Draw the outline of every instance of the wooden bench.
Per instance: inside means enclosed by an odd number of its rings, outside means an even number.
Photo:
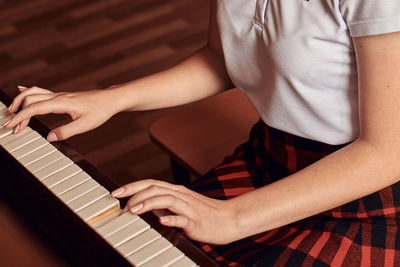
[[[197,178],[204,174],[212,168],[221,163],[224,157],[233,153],[235,147],[248,139],[250,129],[259,118],[246,96],[237,89],[232,89],[215,96],[193,103],[180,107],[178,110],[154,122],[150,128],[150,136],[153,142],[161,147],[171,157],[171,166],[175,181],[177,183],[186,185],[190,183],[190,176]]]

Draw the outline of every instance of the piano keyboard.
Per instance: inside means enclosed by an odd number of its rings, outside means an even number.
[[[196,266],[196,264],[171,243],[156,231],[145,221],[138,216],[128,212],[121,215],[119,201],[111,196],[110,192],[93,179],[76,164],[60,152],[37,132],[28,127],[22,132],[18,134],[12,134],[12,130],[0,126],[0,144],[10,154],[49,190],[85,222],[90,226],[129,262],[134,266],[152,267],[156,266],[187,267]],[[6,106],[0,102],[0,125],[6,122],[13,115],[9,114]]]

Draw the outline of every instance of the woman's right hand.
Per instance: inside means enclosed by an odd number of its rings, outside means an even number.
[[[107,90],[98,90],[79,92],[64,92],[56,93],[36,86],[29,88],[18,86],[20,93],[13,101],[9,108],[9,112],[16,112],[21,105],[23,109],[4,124],[5,127],[10,128],[14,127],[14,133],[18,133],[24,130],[27,126],[32,116],[51,113],[56,114],[69,114],[73,121],[50,131],[46,139],[51,142],[54,141],[64,140],[72,136],[89,131],[101,125],[118,112],[116,105],[107,96]]]

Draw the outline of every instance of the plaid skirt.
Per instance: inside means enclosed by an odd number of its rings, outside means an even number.
[[[400,266],[400,234],[398,227],[400,220],[400,182],[372,194],[344,205],[300,221],[263,233],[245,238],[227,245],[213,245],[193,242],[222,266]],[[228,199],[263,186],[283,178],[305,167],[344,146],[334,146],[310,140],[289,134],[272,128],[259,121],[251,130],[250,139],[236,149],[233,155],[226,157],[223,163],[206,174],[192,185],[192,189],[210,197],[221,199]]]

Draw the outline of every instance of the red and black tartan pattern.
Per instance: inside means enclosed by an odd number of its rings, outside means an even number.
[[[400,220],[400,182],[382,190],[342,206],[286,226],[240,240],[230,244],[218,246],[193,242],[223,266],[400,266],[400,234],[398,227]],[[344,146],[333,146],[291,135],[267,126],[260,120],[252,129],[249,141],[237,148],[233,155],[226,158],[222,164],[212,170],[193,184],[193,189],[205,195],[220,199],[228,199],[255,189],[283,178],[305,167]]]

